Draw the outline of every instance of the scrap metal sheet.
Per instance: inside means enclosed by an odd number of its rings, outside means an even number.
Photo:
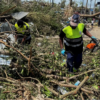
[[[19,20],[27,15],[29,12],[19,12],[11,14],[13,18],[17,19],[18,20]]]

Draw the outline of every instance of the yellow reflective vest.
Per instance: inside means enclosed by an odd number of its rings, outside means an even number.
[[[72,29],[71,26],[68,26],[66,27],[62,30],[65,34],[66,38],[71,39],[79,38],[82,37],[83,30],[84,28],[84,24],[83,23],[79,23],[77,27],[75,28],[77,29]]]
[[[29,24],[25,22],[24,21],[25,25],[24,24],[22,28],[19,27],[17,23],[15,23],[15,27],[18,33],[26,34],[25,33],[24,31],[28,28],[29,28]]]

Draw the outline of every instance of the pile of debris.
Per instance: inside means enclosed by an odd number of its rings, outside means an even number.
[[[10,65],[1,65],[0,69],[0,81],[1,79],[0,86],[0,99],[20,99],[45,100],[66,99],[83,99],[81,100],[88,99],[98,99],[100,98],[99,93],[100,95],[100,81],[99,83],[100,77],[100,69],[99,67],[100,63],[99,59],[100,51],[99,51],[95,53],[87,53],[83,55],[83,63],[81,67],[79,68],[79,72],[73,73],[69,73],[66,64],[66,59],[65,57],[61,55],[58,40],[59,37],[55,37],[57,38],[55,39],[50,36],[50,35],[52,31],[53,35],[58,33],[62,26],[58,25],[60,23],[60,19],[59,14],[57,18],[54,12],[55,11],[51,11],[49,15],[48,14],[44,15],[44,13],[36,12],[27,13],[25,16],[27,15],[27,19],[28,18],[35,23],[32,25],[34,26],[30,27],[34,29],[31,34],[32,36],[32,41],[30,45],[24,45],[16,44],[12,43],[12,40],[7,37],[11,34],[15,35],[14,34],[15,30],[14,32],[11,22],[10,24],[8,20],[6,20],[7,22],[6,27],[8,24],[10,30],[6,31],[2,30],[4,32],[0,32],[0,34],[8,33],[10,34],[6,37],[2,38],[0,41],[0,43],[5,45],[7,47],[0,51],[0,53],[1,53],[9,55],[6,60],[10,58],[12,60],[11,61]],[[42,33],[43,37],[44,38],[38,38],[34,35],[35,31],[39,37]],[[23,18],[21,17],[17,17],[17,20]],[[85,49],[87,43],[87,41],[84,46]],[[2,40],[5,38],[6,42]],[[12,8],[8,10],[6,11],[8,11],[12,9]],[[1,15],[5,13],[4,11]],[[16,13],[15,16],[16,17]]]

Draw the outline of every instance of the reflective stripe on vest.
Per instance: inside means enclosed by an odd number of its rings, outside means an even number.
[[[64,44],[67,46],[74,47],[78,47],[82,45],[83,43],[83,41],[82,41],[78,44],[73,44],[73,45],[68,43],[65,39],[64,41]]]
[[[65,34],[66,38],[71,39],[80,38],[82,35],[84,27],[84,24],[83,23],[79,23],[77,27],[75,28],[77,29],[72,29],[71,26],[68,26],[63,29],[63,31]]]
[[[28,27],[29,29],[29,24],[25,22],[24,21],[25,25],[21,28],[19,27],[17,23],[15,23],[15,27],[18,33],[20,33],[24,34],[25,32],[23,31],[27,30]]]

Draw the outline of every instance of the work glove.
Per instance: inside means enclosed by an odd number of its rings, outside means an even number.
[[[97,46],[98,44],[97,39],[93,36],[90,38],[92,39],[94,43],[96,43]]]
[[[65,50],[63,49],[62,48],[61,53],[64,57],[65,55]]]

